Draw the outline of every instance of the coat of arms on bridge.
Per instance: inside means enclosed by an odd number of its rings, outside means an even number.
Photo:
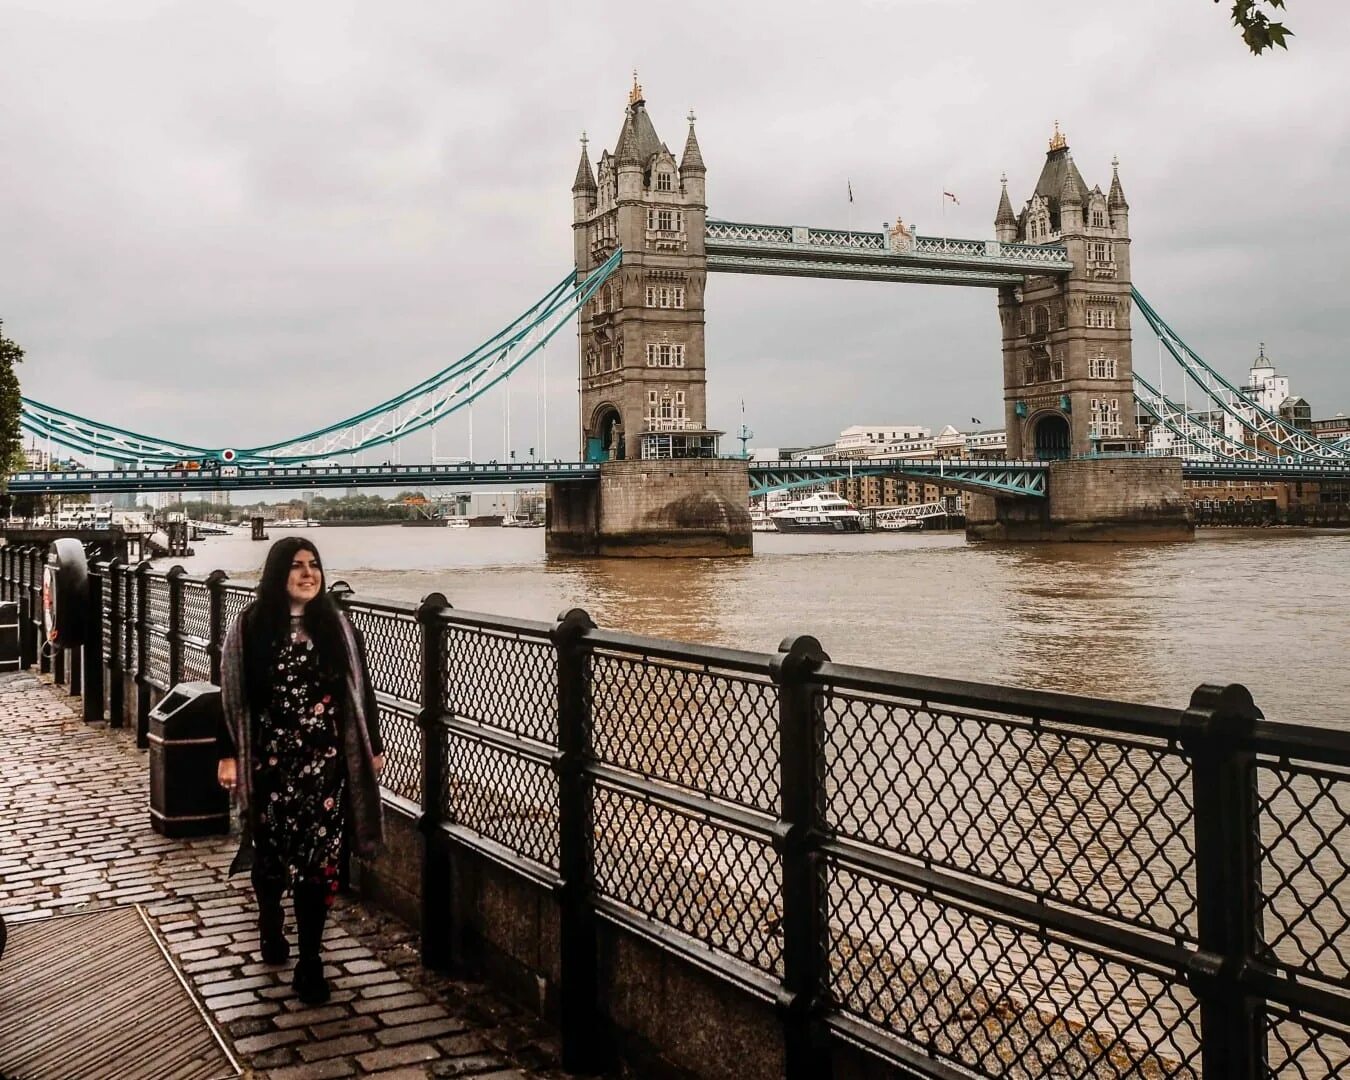
[[[911,252],[914,246],[914,232],[905,225],[901,217],[898,214],[895,223],[888,232],[889,249],[894,253],[901,254]]]

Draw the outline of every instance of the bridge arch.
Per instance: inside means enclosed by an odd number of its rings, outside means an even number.
[[[624,458],[624,428],[622,416],[618,405],[610,401],[603,401],[593,409],[586,433],[585,461],[619,460]]]
[[[1068,418],[1061,412],[1054,410],[1045,410],[1033,416],[1028,422],[1028,428],[1031,433],[1035,459],[1040,461],[1065,459],[1070,456],[1072,445],[1072,436]]]

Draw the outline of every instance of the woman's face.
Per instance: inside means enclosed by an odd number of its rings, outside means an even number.
[[[317,596],[323,587],[323,576],[320,563],[315,553],[307,549],[300,549],[294,555],[287,581],[287,590],[289,598],[293,604],[304,605]]]

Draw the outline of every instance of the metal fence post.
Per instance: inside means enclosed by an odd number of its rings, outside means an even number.
[[[102,721],[104,715],[103,648],[103,594],[106,582],[107,562],[89,574],[84,641],[82,649],[83,671],[82,689],[83,695],[83,717],[86,722]]]
[[[441,827],[445,819],[447,730],[443,721],[448,710],[446,636],[441,615],[452,606],[443,594],[433,593],[424,598],[416,613],[421,629],[421,707],[417,722],[421,733],[422,805],[417,825],[422,841],[420,932],[423,965],[433,969],[447,969],[451,964],[453,933],[452,921],[453,887],[448,845]]]
[[[16,552],[14,568],[17,576],[16,583],[16,598],[19,602],[20,627],[21,665],[25,670],[33,666],[37,661],[40,649],[34,624],[32,610],[33,595],[31,589],[23,584],[23,571],[25,567],[31,568],[30,551],[26,548]]]
[[[111,727],[120,728],[124,725],[123,659],[125,654],[125,637],[122,623],[123,591],[126,586],[124,571],[125,562],[119,557],[115,557],[108,562],[105,574],[105,596],[108,613],[109,628],[106,658],[106,674],[108,690],[108,719]]]
[[[819,696],[810,677],[829,658],[815,637],[803,636],[785,638],[771,664],[771,674],[778,687],[781,812],[775,831],[775,846],[782,859],[783,974],[781,1007],[784,1030],[785,1077],[789,1080],[827,1080],[833,1074],[828,1034],[820,1020],[826,996],[825,891],[821,866],[815,851],[824,823],[824,722]]]
[[[594,886],[593,847],[593,788],[587,769],[593,758],[590,680],[591,672],[586,636],[596,625],[584,609],[572,609],[561,614],[550,635],[556,651],[558,694],[558,756],[554,765],[559,779],[559,912],[560,922],[559,947],[562,1066],[569,1072],[597,1072],[611,1065],[612,1044],[599,1005],[598,942],[595,914],[591,902]]]
[[[136,744],[138,748],[148,748],[148,725],[150,706],[150,687],[148,681],[148,623],[147,618],[148,580],[151,564],[147,559],[137,565],[134,572],[134,582],[136,601],[136,610],[133,626],[137,644],[136,649],[137,657],[135,677],[136,695]]]
[[[180,565],[175,565],[166,572],[168,598],[168,625],[167,629],[168,661],[167,683],[170,688],[176,686],[182,679],[183,655],[183,597],[184,593],[182,579],[186,574],[185,568]]]
[[[1195,959],[1194,987],[1201,1004],[1201,1049],[1204,1075],[1234,1080],[1257,1080],[1268,1075],[1263,1002],[1246,994],[1241,979],[1255,958],[1259,912],[1258,802],[1253,754],[1240,745],[1262,715],[1245,686],[1205,684],[1196,689],[1183,716],[1182,744],[1192,757],[1199,951]]]
[[[33,632],[37,645],[37,661],[39,673],[46,674],[52,671],[52,651],[45,635],[43,594],[44,590],[45,562],[46,549],[35,544],[29,553],[30,574],[29,578],[30,608],[34,624]]]
[[[221,674],[224,639],[228,630],[224,623],[224,584],[228,579],[228,575],[222,570],[213,570],[204,581],[208,594],[208,653],[210,676],[210,681],[217,686],[221,685]]]

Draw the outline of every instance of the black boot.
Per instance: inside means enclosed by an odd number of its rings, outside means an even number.
[[[330,986],[324,975],[320,953],[322,937],[327,914],[326,890],[304,883],[297,883],[294,894],[299,943],[299,956],[294,973],[293,986],[301,1001],[309,1005],[318,1005],[330,1000]]]
[[[284,912],[282,904],[282,886],[278,883],[269,880],[254,872],[253,883],[259,911],[259,941],[262,962],[271,965],[281,965],[289,959],[290,947],[284,933]]]

